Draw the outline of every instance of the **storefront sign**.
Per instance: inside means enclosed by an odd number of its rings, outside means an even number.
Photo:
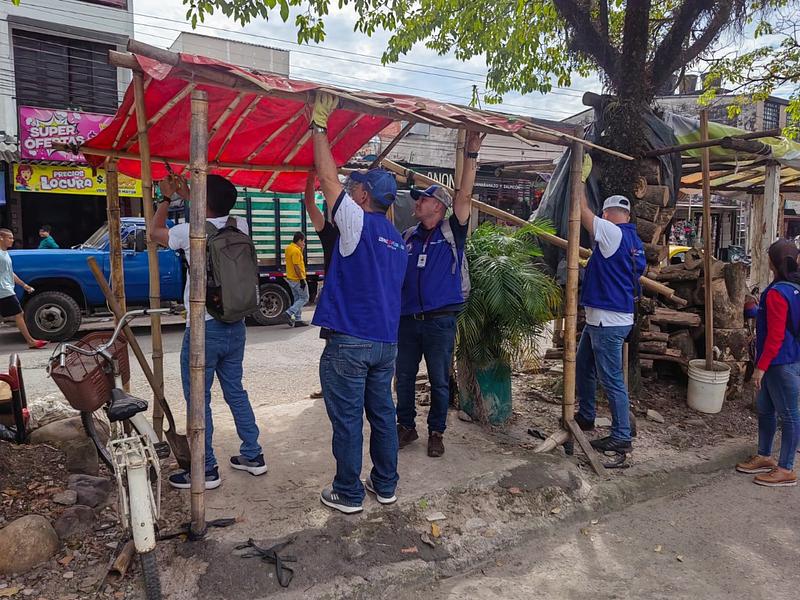
[[[106,172],[100,168],[93,175],[92,168],[78,165],[68,166],[51,166],[24,164],[13,164],[14,191],[88,195],[106,195]],[[141,181],[119,174],[119,192],[121,196],[142,197],[142,190]]]
[[[22,105],[19,109],[20,131],[20,155],[23,160],[36,160],[86,162],[82,154],[76,155],[66,152],[53,149],[53,143],[82,144],[94,137],[111,122],[113,116],[91,113],[37,108]]]

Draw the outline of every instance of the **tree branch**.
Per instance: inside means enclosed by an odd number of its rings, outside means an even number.
[[[683,4],[677,9],[672,26],[653,55],[650,71],[653,85],[657,87],[662,83],[679,67],[683,64],[684,43],[688,40],[694,26],[703,13],[711,10],[717,5],[728,5],[729,10],[735,0],[685,0]]]
[[[621,98],[636,100],[646,100],[651,88],[649,81],[642,82],[642,78],[646,73],[646,66],[648,54],[649,29],[651,0],[639,0],[627,3],[623,28],[623,37],[622,56],[620,66],[620,79],[618,92]]]
[[[573,31],[573,35],[569,37],[569,45],[573,51],[585,54],[595,60],[597,64],[613,82],[616,78],[619,66],[620,53],[610,44],[607,32],[604,39],[592,22],[590,4],[581,0],[553,0],[557,11]]]

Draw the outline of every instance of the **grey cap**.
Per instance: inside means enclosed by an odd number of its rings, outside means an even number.
[[[625,210],[630,213],[631,209],[631,204],[628,198],[622,195],[612,195],[605,200],[603,206],[603,212],[611,208],[620,208]]]
[[[431,197],[437,200],[441,203],[448,209],[452,207],[453,200],[450,194],[441,186],[434,184],[423,190],[415,189],[417,188],[412,189],[410,193],[413,199],[416,200],[420,197],[423,196]]]

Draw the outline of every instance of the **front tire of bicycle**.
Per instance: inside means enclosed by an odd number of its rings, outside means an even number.
[[[93,416],[93,412],[81,411],[81,420],[85,431],[88,437],[93,441],[98,452],[98,456],[106,466],[114,473],[114,466],[112,461],[112,457],[106,445],[102,443],[97,430]]]
[[[160,578],[154,549],[148,552],[139,554],[145,589],[145,596],[147,600],[162,600]]]

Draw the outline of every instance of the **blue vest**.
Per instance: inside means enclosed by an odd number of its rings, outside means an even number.
[[[408,258],[402,290],[402,298],[401,315],[408,315],[451,308],[458,311],[465,300],[462,296],[461,265],[464,251],[463,247],[457,249],[459,264],[454,266],[454,257],[451,247],[441,231],[442,221],[432,231],[425,231],[418,226],[406,243]],[[419,266],[419,257],[422,253],[426,255],[424,268]]]
[[[340,238],[336,242],[331,263],[313,320],[313,324],[362,339],[379,342],[396,343],[399,324],[401,288],[407,259],[401,235],[383,214],[365,213],[361,237],[354,252],[345,258],[339,251]]]
[[[771,365],[780,365],[800,362],[800,339],[797,334],[800,326],[800,290],[788,282],[781,281],[770,284],[762,294],[760,299],[756,321],[756,363],[760,358],[763,352],[767,334],[767,315],[766,300],[769,290],[774,289],[782,295],[788,304],[787,323],[783,344]]]
[[[639,277],[644,273],[646,264],[643,245],[634,224],[627,223],[618,225],[622,231],[622,238],[618,250],[611,256],[606,259],[597,248],[592,254],[585,270],[581,296],[581,305],[589,307],[623,313],[634,313],[634,298],[639,288]]]

